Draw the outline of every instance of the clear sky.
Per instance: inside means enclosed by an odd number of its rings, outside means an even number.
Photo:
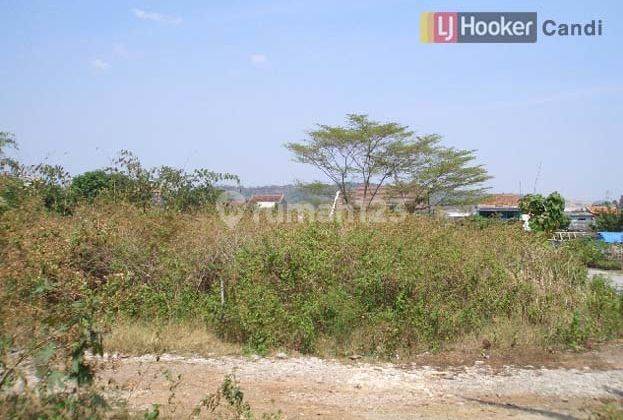
[[[316,171],[293,162],[282,143],[299,139],[317,123],[340,123],[346,113],[368,113],[372,119],[398,121],[422,133],[440,133],[447,145],[478,149],[478,156],[495,178],[489,184],[497,192],[531,192],[541,165],[537,188],[540,193],[556,190],[573,199],[618,198],[623,192],[623,5],[622,1],[408,1],[382,0],[176,1],[56,1],[0,0],[0,130],[14,132],[21,147],[18,157],[27,162],[63,163],[73,174],[109,164],[116,151],[126,148],[136,152],[148,166],[166,164],[188,168],[202,167],[239,174],[246,185],[281,184],[297,180],[323,179]],[[537,11],[539,18],[578,23],[603,19],[603,37],[543,37],[535,44],[422,45],[419,40],[419,14],[426,11]]]

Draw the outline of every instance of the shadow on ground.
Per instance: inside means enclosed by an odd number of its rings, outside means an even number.
[[[551,418],[557,419],[572,420],[577,418],[569,415],[546,410],[522,406],[510,403],[501,403],[483,400],[475,398],[465,398],[466,400],[494,407],[507,409],[520,411],[525,413],[536,414]]]

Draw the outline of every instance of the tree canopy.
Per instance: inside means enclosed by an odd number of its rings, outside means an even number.
[[[37,197],[47,209],[63,214],[70,214],[77,203],[83,201],[92,202],[102,195],[114,201],[125,201],[146,208],[154,204],[177,211],[189,211],[213,206],[222,190],[216,185],[221,182],[240,182],[236,175],[215,172],[204,169],[198,169],[191,172],[167,166],[155,168],[145,168],[134,154],[128,151],[121,151],[111,167],[86,172],[73,178],[61,165],[40,164],[36,165],[24,165],[6,155],[7,147],[17,148],[17,144],[10,133],[0,131],[0,202],[0,211],[16,206],[26,197]]]
[[[619,232],[623,231],[623,211],[619,209],[617,212],[607,213],[603,213],[596,216],[595,221],[595,230],[600,231]]]
[[[115,192],[127,190],[130,186],[131,180],[121,173],[109,172],[102,169],[89,171],[77,176],[73,177],[70,188],[72,196],[78,199],[82,199],[91,202],[101,194],[108,193],[115,197],[119,194]]]
[[[307,132],[308,137],[300,142],[289,142],[284,146],[294,154],[295,161],[312,165],[320,170],[339,188],[346,203],[357,205],[367,209],[383,186],[389,186],[388,191],[398,196],[406,197],[415,202],[422,203],[427,207],[443,203],[445,198],[478,195],[484,190],[482,184],[490,178],[484,166],[474,164],[476,153],[472,150],[461,150],[441,145],[441,137],[437,135],[416,136],[408,127],[394,122],[383,123],[370,120],[367,115],[348,114],[345,126],[318,125],[317,129]],[[352,185],[358,185],[362,191],[360,203],[353,203]]]
[[[540,194],[529,194],[521,198],[520,203],[520,210],[524,213],[530,215],[529,224],[531,230],[537,232],[553,232],[557,230],[564,229],[568,227],[570,223],[569,217],[564,213],[565,205],[565,199],[557,192],[553,192],[549,196],[545,197]]]
[[[413,197],[425,207],[429,207],[444,204],[455,204],[472,203],[483,197],[486,190],[484,183],[491,178],[483,166],[474,164],[476,158],[474,150],[463,150],[441,145],[442,138],[437,135],[428,135],[416,138],[414,145],[404,157],[405,162],[401,167],[401,171],[394,172],[394,183],[391,188],[403,195]]]

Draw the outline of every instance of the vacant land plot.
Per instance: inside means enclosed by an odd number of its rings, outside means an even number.
[[[113,380],[119,388],[116,395],[128,399],[129,410],[146,410],[154,403],[162,404],[161,413],[176,416],[188,415],[204,396],[216,390],[226,374],[235,373],[246,399],[256,413],[281,411],[286,418],[312,417],[317,418],[371,418],[464,417],[494,418],[503,415],[520,415],[524,418],[563,418],[586,417],[606,403],[616,404],[623,396],[623,344],[617,343],[589,353],[559,355],[539,361],[543,365],[502,365],[493,357],[467,365],[435,367],[413,363],[403,365],[327,360],[311,357],[257,357],[225,356],[208,358],[171,355],[105,358],[101,366],[103,380]]]

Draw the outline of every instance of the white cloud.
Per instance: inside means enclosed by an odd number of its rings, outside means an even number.
[[[99,58],[96,58],[91,61],[91,66],[97,70],[101,71],[105,71],[109,69],[111,66],[109,63]]]
[[[147,20],[161,23],[172,24],[176,25],[181,23],[183,21],[180,17],[169,15],[167,15],[155,12],[151,12],[140,9],[132,9],[133,14],[139,19],[143,20]]]
[[[255,53],[257,54],[251,54],[249,58],[252,64],[257,67],[261,67],[267,64],[268,64],[268,57],[263,54],[259,54]]]

